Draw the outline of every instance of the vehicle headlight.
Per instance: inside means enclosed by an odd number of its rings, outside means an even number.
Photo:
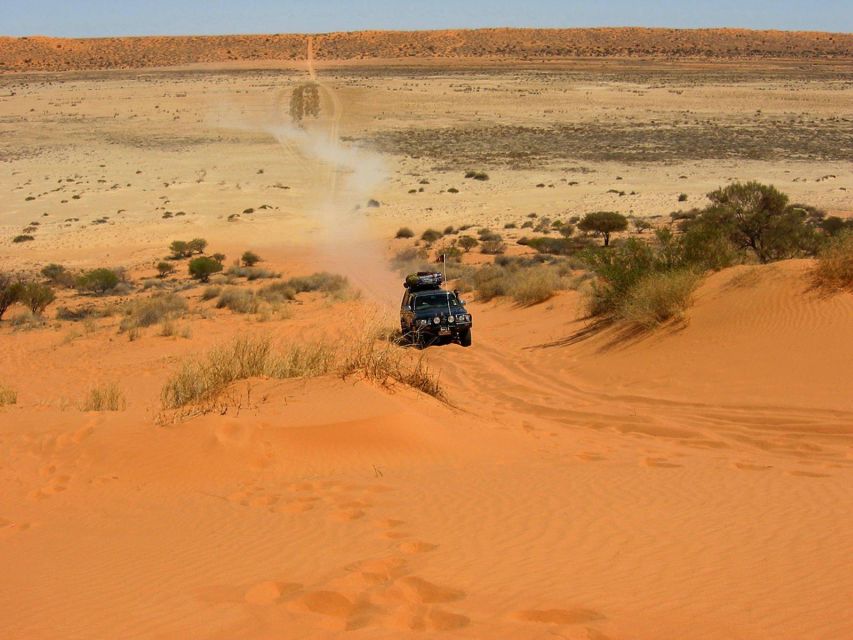
[[[455,319],[454,320],[454,316],[450,315],[447,319],[448,323],[454,323]]]
[[[470,316],[466,314],[462,314],[457,316],[457,320],[460,322],[466,322],[470,320]]]
[[[418,322],[419,325],[424,326],[428,324],[428,321],[425,319],[420,319]]]
[[[440,323],[440,317],[437,316],[433,318],[433,324],[437,324],[436,325]]]

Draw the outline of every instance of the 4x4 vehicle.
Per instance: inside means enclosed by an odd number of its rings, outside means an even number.
[[[405,291],[401,302],[400,319],[402,333],[420,346],[440,341],[458,341],[464,348],[472,345],[472,318],[465,308],[456,291],[448,291],[442,288],[443,278],[441,273],[419,272],[408,276],[404,282]]]

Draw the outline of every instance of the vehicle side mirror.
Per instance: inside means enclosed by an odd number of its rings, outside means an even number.
[[[463,299],[459,298],[459,301],[461,305],[463,305],[467,304],[467,301]]]

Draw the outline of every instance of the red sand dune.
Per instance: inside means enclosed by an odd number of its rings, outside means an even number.
[[[401,32],[377,31],[322,34],[314,36],[291,34],[210,36],[164,36],[81,39],[40,37],[0,37],[0,71],[54,71],[96,69],[158,67],[198,63],[219,63],[239,61],[289,61],[305,59],[308,39],[313,38],[316,59],[321,60],[344,60],[410,58],[493,58],[512,59],[576,57],[627,57],[725,59],[795,58],[800,59],[845,59],[853,57],[853,34],[785,31],[756,31],[740,29],[698,29],[600,28],[596,29],[490,29]]]
[[[477,306],[476,348],[445,347],[426,351],[432,365],[440,368],[453,408],[405,389],[394,393],[354,380],[252,381],[257,406],[162,427],[153,426],[158,386],[175,358],[154,340],[119,349],[107,348],[102,334],[63,345],[44,331],[15,335],[4,356],[14,364],[22,400],[2,412],[0,544],[0,618],[8,638],[332,638],[351,630],[354,638],[442,637],[479,638],[851,638],[849,489],[853,409],[849,388],[853,294],[824,295],[809,289],[810,261],[791,261],[770,266],[729,268],[703,283],[685,323],[649,336],[626,335],[614,327],[582,339],[583,321],[574,321],[576,293],[563,294],[550,303],[519,310],[502,301]],[[38,404],[44,394],[81,386],[100,368],[124,372],[128,411],[96,415]],[[330,327],[327,308],[308,309],[304,322]],[[80,376],[62,376],[71,357]]]

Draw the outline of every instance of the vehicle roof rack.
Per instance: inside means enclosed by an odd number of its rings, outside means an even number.
[[[411,291],[421,291],[441,289],[441,286],[444,281],[443,275],[439,272],[418,272],[413,274],[409,274],[404,281],[404,287]]]

